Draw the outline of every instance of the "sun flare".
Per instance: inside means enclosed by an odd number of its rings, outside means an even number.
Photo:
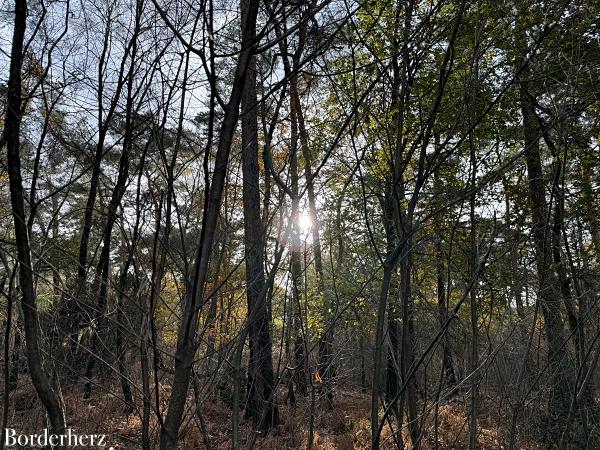
[[[302,233],[308,233],[311,229],[313,225],[313,221],[309,212],[307,211],[303,211],[299,213],[298,221],[298,225]]]

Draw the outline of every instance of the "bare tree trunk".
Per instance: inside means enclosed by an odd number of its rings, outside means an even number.
[[[292,198],[291,218],[292,222],[290,271],[292,280],[292,309],[293,363],[294,367],[293,378],[296,389],[300,395],[305,396],[307,392],[308,378],[308,370],[306,362],[307,357],[305,345],[305,336],[303,330],[303,301],[307,300],[303,298],[302,253],[302,243],[298,224],[300,215],[299,206],[298,169],[297,144],[298,144],[297,125],[294,112],[292,112],[292,122],[290,156],[290,171]]]
[[[548,207],[545,195],[544,179],[541,161],[538,127],[535,115],[533,100],[527,89],[527,83],[522,81],[519,91],[521,112],[523,117],[524,144],[529,187],[529,194],[532,216],[532,234],[534,243],[539,286],[538,294],[544,321],[545,331],[548,343],[548,362],[550,366],[551,382],[549,407],[550,421],[559,428],[568,414],[574,381],[570,359],[563,347],[564,342],[560,303],[561,296],[557,278],[552,268],[551,230],[548,221]],[[523,77],[528,78],[528,71],[524,70]],[[553,429],[552,434],[556,434],[559,430]]]
[[[160,450],[176,450],[178,435],[186,401],[192,367],[197,346],[196,339],[197,320],[202,302],[202,298],[223,192],[232,140],[239,116],[239,109],[248,65],[254,51],[255,42],[248,36],[254,36],[259,1],[251,0],[248,5],[247,20],[242,25],[242,49],[237,62],[232,89],[221,127],[212,180],[208,196],[205,200],[205,215],[196,255],[192,288],[187,294],[178,335],[177,346],[175,354],[175,371],[172,383],[173,388],[169,399],[167,413],[161,428],[160,437]]]
[[[471,288],[469,293],[470,301],[471,342],[470,355],[470,375],[471,381],[470,385],[469,450],[475,450],[478,446],[477,436],[479,397],[478,393],[479,387],[479,374],[478,370],[479,360],[479,343],[477,281],[479,262],[478,231],[476,216],[476,209],[477,191],[475,187],[477,183],[477,146],[473,128],[474,122],[473,111],[477,110],[476,98],[479,88],[479,61],[480,53],[479,46],[480,24],[479,7],[477,7],[474,35],[474,54],[469,85],[470,89],[466,96],[466,102],[468,110],[468,117],[469,129],[468,134],[470,174],[470,187],[472,191],[469,200],[470,241],[469,260],[469,277]]]
[[[512,273],[510,284],[510,288],[515,304],[518,320],[517,330],[520,342],[525,343],[529,342],[529,332],[526,321],[527,317],[524,307],[522,294],[523,288],[523,280],[519,264],[519,260],[518,247],[520,242],[521,226],[521,219],[517,218],[517,224],[512,226],[510,217],[511,211],[511,204],[508,191],[508,180],[503,180],[505,195],[505,228],[506,240],[509,247],[510,269]],[[520,377],[524,383],[518,383],[518,388],[515,395],[517,403],[521,403],[522,395],[533,382],[535,378],[534,367],[534,362],[531,357],[529,345],[526,349],[521,369],[524,373]]]
[[[445,279],[447,276],[445,268],[444,244],[443,231],[445,216],[441,212],[434,218],[435,240],[436,280],[436,285],[438,321],[441,330],[443,329],[448,319],[448,302]],[[446,329],[441,339],[442,353],[440,384],[440,388],[445,383],[449,386],[454,386],[457,381],[454,366],[450,341],[450,337]],[[433,176],[433,183],[435,195],[441,198],[442,188],[441,181],[438,174],[434,171]],[[438,132],[434,129],[434,139],[436,148],[439,152],[440,144],[440,137]],[[442,207],[441,201],[437,201],[435,205],[437,210]]]
[[[98,90],[97,94],[98,106],[98,141],[96,145],[88,194],[85,210],[79,249],[78,262],[77,288],[78,292],[82,289],[87,277],[87,263],[88,249],[93,217],[94,208],[99,186],[101,164],[105,150],[104,145],[110,125],[116,109],[125,81],[124,74],[126,61],[130,50],[124,51],[116,86],[115,91],[105,116],[104,100],[105,94],[105,85],[104,80],[110,44],[110,34],[114,19],[112,8],[109,8],[107,21],[104,35],[102,51],[98,64]]]
[[[444,262],[441,238],[436,240],[436,286],[438,314],[438,321],[441,329],[445,326],[448,318],[448,303],[446,297]],[[443,380],[447,385],[452,386],[456,384],[456,379],[448,332],[444,332],[442,339],[442,364]]]
[[[125,294],[128,288],[128,276],[129,270],[134,261],[134,253],[138,244],[141,215],[141,180],[147,152],[149,146],[146,145],[140,159],[137,180],[136,198],[135,202],[136,208],[135,221],[133,229],[130,247],[119,277],[116,311],[116,326],[115,335],[117,360],[119,376],[124,399],[126,404],[125,409],[127,413],[133,411],[135,405],[131,388],[128,376],[127,361],[127,351],[123,337],[123,330],[124,326],[123,319],[124,300]]]
[[[52,223],[52,238],[54,242],[58,242],[59,236],[59,219],[58,221],[59,209],[58,200],[56,195],[53,195],[51,200],[52,202],[52,210],[53,214]],[[54,262],[51,269],[52,271],[52,279],[53,293],[55,302],[59,303],[61,296],[61,280],[59,271],[59,267],[57,267],[58,262]],[[53,187],[49,186],[47,187],[50,189]]]
[[[98,265],[98,269],[100,286],[97,302],[95,306],[94,323],[96,329],[93,334],[87,363],[84,376],[86,380],[84,387],[84,398],[87,399],[91,396],[91,380],[97,358],[98,342],[104,330],[104,315],[107,303],[108,295],[108,285],[112,231],[116,220],[117,210],[125,190],[125,185],[129,171],[129,148],[123,150],[121,158],[117,183],[113,190],[111,201],[108,208],[107,221],[104,233],[103,245]]]
[[[387,305],[387,327],[388,341],[387,350],[386,385],[385,397],[387,402],[394,402],[391,406],[398,421],[398,429],[401,430],[403,417],[402,406],[398,407],[398,402],[397,398],[400,386],[400,366],[399,362],[400,352],[400,345],[398,320],[399,316],[399,309],[396,302],[389,301]],[[394,251],[397,244],[396,235],[394,225],[394,204],[392,196],[390,183],[388,181],[388,185],[383,195],[382,207],[386,241],[386,257],[390,257]],[[391,284],[392,271],[390,278]]]
[[[319,365],[318,370],[320,378],[323,382],[319,390],[325,393],[328,409],[333,408],[333,389],[331,385],[331,379],[334,375],[334,368],[332,364],[332,349],[334,330],[331,320],[332,314],[332,306],[330,297],[325,288],[325,284],[320,232],[320,223],[317,209],[313,175],[311,150],[299,93],[297,85],[297,78],[293,77],[290,82],[291,105],[295,112],[298,124],[302,154],[304,162],[304,172],[310,217],[311,221],[312,247],[318,290],[317,294],[322,298],[323,329],[325,330],[319,339],[318,346]],[[305,24],[300,31],[305,32]]]
[[[122,291],[119,291],[118,298],[116,308],[117,308],[116,323],[116,342],[117,366],[118,364],[119,379],[125,403],[125,411],[128,413],[132,412],[134,407],[134,400],[128,376],[126,350],[123,340],[123,335],[122,328],[124,327],[123,318],[123,298]],[[120,284],[120,288],[125,289],[125,283]],[[122,276],[122,278],[126,278],[126,271]]]
[[[23,316],[19,309],[17,312],[17,318],[10,362],[10,369],[8,382],[9,391],[12,391],[17,388],[18,384],[20,368],[19,360],[20,362],[22,344]]]
[[[6,143],[7,151],[7,167],[9,178],[12,211],[19,264],[19,279],[22,295],[22,306],[28,362],[31,380],[46,411],[53,434],[65,434],[65,419],[60,387],[51,382],[49,374],[43,366],[43,358],[40,342],[37,304],[33,281],[33,271],[29,238],[23,198],[24,194],[21,172],[20,147],[20,132],[22,112],[22,88],[21,73],[23,58],[23,44],[25,36],[27,15],[27,0],[15,0],[15,14],[8,85],[6,118],[4,124],[3,139]]]
[[[383,354],[384,333],[387,299],[390,287],[392,268],[392,263],[386,260],[383,270],[383,278],[381,283],[379,299],[377,311],[377,319],[376,330],[373,374],[371,392],[371,434],[372,449],[375,450],[379,449],[379,399],[381,391]]]
[[[248,408],[245,415],[252,418],[256,429],[260,431],[268,431],[277,425],[277,411],[274,401],[274,379],[272,361],[272,348],[270,332],[271,327],[267,306],[264,273],[263,255],[264,243],[264,227],[260,214],[261,209],[259,175],[258,152],[257,94],[256,89],[256,56],[249,61],[241,104],[243,114],[241,119],[242,133],[243,204],[244,218],[244,244],[246,279],[246,292],[248,308],[248,317],[254,317],[249,324],[249,338],[250,354],[248,368]],[[246,21],[250,7],[249,0],[241,0],[241,14],[242,22]],[[247,36],[251,43],[255,38],[255,34]]]
[[[554,266],[557,275],[571,333],[574,338],[576,370],[580,374],[586,374],[588,370],[586,355],[585,324],[581,320],[581,316],[586,311],[585,299],[578,287],[577,280],[573,283],[580,303],[576,307],[576,300],[573,295],[572,285],[563,256],[562,243],[564,235],[564,202],[565,198],[564,185],[564,175],[566,154],[562,158],[549,134],[549,130],[545,127],[543,134],[545,140],[554,157],[554,176],[552,188],[552,196],[555,201],[554,215],[552,226],[552,254]],[[587,383],[572,399],[569,415],[570,420],[573,412],[580,414],[585,435],[581,442],[589,440],[588,414],[594,407],[593,393],[589,389]],[[564,435],[569,431],[571,421],[567,420]],[[565,250],[570,256],[570,249],[565,238]],[[578,389],[579,376],[574,387]]]
[[[98,265],[98,272],[100,276],[100,288],[96,306],[94,319],[96,331],[93,335],[90,351],[84,377],[86,381],[84,387],[84,398],[88,399],[91,394],[91,380],[97,358],[96,354],[98,342],[104,326],[104,315],[107,303],[110,254],[112,233],[117,216],[117,211],[125,192],[130,169],[130,155],[133,144],[133,103],[134,99],[133,82],[137,52],[137,41],[140,30],[143,0],[137,0],[136,5],[135,25],[129,47],[131,47],[131,59],[127,79],[127,102],[125,112],[126,118],[124,139],[119,165],[117,180],[112,192],[107,214],[107,219],[103,237],[102,249]]]
[[[420,447],[421,434],[417,408],[417,392],[416,379],[414,374],[408,378],[415,361],[414,350],[414,333],[413,310],[412,287],[411,279],[412,265],[412,239],[408,236],[412,236],[412,223],[409,227],[405,225],[404,229],[408,237],[404,238],[403,249],[400,259],[400,293],[402,316],[402,338],[400,364],[402,380],[406,387],[406,402],[408,425],[409,430],[413,447],[416,450]],[[404,397],[404,393],[402,393],[400,398]],[[400,402],[402,406],[402,398]]]
[[[142,325],[142,330],[140,334],[140,355],[142,390],[143,397],[142,416],[142,425],[141,429],[142,439],[142,450],[150,450],[150,426],[151,404],[150,375],[150,371],[149,354],[148,350],[150,339],[148,329],[149,329],[148,320],[148,314],[145,314]]]
[[[470,397],[469,428],[469,449],[474,450],[478,447],[477,435],[478,395],[479,383],[478,366],[479,362],[478,345],[478,317],[477,284],[476,280],[479,263],[479,252],[477,239],[476,208],[476,191],[473,187],[476,185],[477,169],[476,151],[473,139],[472,133],[469,133],[471,176],[470,174],[472,192],[470,196],[470,238],[469,279],[472,284],[469,294],[470,300],[469,306],[470,310],[471,339],[470,358],[470,375],[471,379],[470,386],[471,393]]]
[[[5,435],[8,423],[9,408],[10,404],[11,379],[11,369],[10,346],[13,315],[14,287],[15,278],[17,271],[16,265],[10,272],[8,288],[5,295],[7,300],[6,315],[4,338],[4,365],[3,369],[4,381],[3,392],[4,402],[2,410],[2,427],[0,431],[0,450],[4,450],[5,446]],[[0,292],[5,293],[4,288],[5,279],[3,279],[0,288]],[[8,263],[2,257],[6,271],[9,271]]]

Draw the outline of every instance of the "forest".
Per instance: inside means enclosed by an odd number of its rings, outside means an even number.
[[[4,0],[0,3],[0,450],[90,448],[159,450],[278,449],[600,449],[600,65],[600,3],[589,0]]]

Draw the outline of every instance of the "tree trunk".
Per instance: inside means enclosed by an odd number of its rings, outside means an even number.
[[[256,73],[256,57],[252,57],[249,63],[241,102],[242,116],[241,120],[242,130],[243,209],[244,213],[244,246],[246,277],[246,292],[249,318],[253,318],[249,324],[249,340],[250,354],[248,368],[248,408],[245,414],[252,419],[256,429],[260,431],[270,430],[277,425],[277,411],[274,401],[274,379],[272,361],[272,349],[269,317],[266,299],[263,256],[264,242],[264,228],[260,214],[261,207],[259,178]],[[241,17],[244,22],[249,12],[249,0],[241,0]],[[248,36],[251,41],[255,39],[255,34]]]
[[[49,375],[43,365],[43,357],[40,341],[36,294],[34,288],[30,244],[23,198],[24,194],[21,171],[20,146],[21,108],[22,88],[21,73],[23,58],[23,44],[26,30],[27,10],[27,0],[15,0],[15,14],[7,96],[6,115],[3,134],[7,149],[7,167],[9,178],[12,213],[14,221],[15,237],[19,262],[19,279],[22,296],[22,306],[26,345],[26,353],[32,382],[45,409],[54,434],[65,434],[65,419],[60,387],[52,382]]]
[[[17,269],[16,264],[8,277],[8,287],[6,292],[4,284],[7,281],[4,278],[0,284],[0,290],[6,297],[7,301],[3,348],[3,355],[4,359],[3,370],[3,397],[2,418],[2,427],[0,430],[0,450],[4,450],[5,446],[5,435],[7,428],[9,415],[11,384],[11,351],[10,347],[13,316],[14,288],[14,283]],[[2,257],[6,272],[10,270],[6,260]]]
[[[438,321],[441,329],[443,329],[448,319],[448,300],[446,297],[446,287],[445,279],[446,275],[445,266],[443,234],[443,222],[445,218],[443,213],[438,213],[438,217],[434,217],[435,241],[436,281],[436,286],[438,317]],[[444,382],[449,386],[454,386],[457,382],[455,373],[448,330],[446,330],[441,338],[442,354],[441,368],[442,372],[442,383]],[[440,199],[443,189],[438,175],[434,172],[433,176],[434,192]],[[436,149],[440,148],[439,133],[435,132],[434,137]],[[437,201],[435,206],[437,210],[442,207],[441,201]]]
[[[297,142],[297,130],[294,118],[292,121],[290,166],[291,190],[293,195],[291,216],[292,224],[292,230],[290,239],[291,245],[291,255],[290,270],[292,281],[292,325],[293,363],[294,367],[293,378],[296,390],[302,396],[306,395],[308,382],[308,370],[306,362],[307,356],[305,346],[305,338],[303,322],[303,301],[307,300],[303,296],[302,251],[303,245],[298,224],[300,216],[299,205]]]
[[[448,319],[448,306],[446,296],[445,278],[444,261],[442,249],[442,243],[441,238],[437,238],[435,246],[436,250],[436,288],[437,296],[438,318],[440,328],[444,327]],[[454,386],[456,383],[456,379],[448,332],[445,330],[442,340],[442,370],[444,383],[449,386]]]
[[[562,425],[568,414],[574,381],[571,364],[563,345],[564,341],[560,305],[561,296],[557,278],[552,267],[552,252],[551,241],[552,231],[549,226],[548,219],[548,207],[545,194],[544,180],[541,160],[538,127],[534,110],[534,103],[528,91],[526,82],[521,82],[519,91],[520,99],[520,105],[523,121],[524,144],[529,188],[529,195],[532,217],[532,233],[534,244],[539,287],[538,294],[544,320],[544,324],[548,345],[548,361],[550,368],[551,380],[549,406],[550,421],[558,428]],[[558,434],[558,429],[551,430],[553,435]],[[523,73],[523,78],[529,78],[528,73]]]
[[[334,368],[332,364],[332,349],[334,330],[331,320],[333,311],[330,297],[325,288],[324,272],[320,237],[320,223],[318,215],[314,185],[312,163],[312,156],[301,103],[297,85],[297,78],[293,77],[290,84],[291,103],[296,112],[298,124],[302,154],[304,162],[304,173],[308,198],[309,211],[311,222],[312,246],[317,284],[317,294],[321,299],[321,306],[323,317],[323,327],[324,331],[318,342],[318,353],[319,359],[318,370],[322,384],[319,390],[326,395],[327,406],[330,410],[333,406],[333,392],[330,379],[334,376]]]
[[[477,176],[477,170],[476,151],[473,139],[472,133],[469,133],[470,157],[471,172],[470,181],[470,186],[472,190],[470,198],[470,233],[469,280],[472,285],[469,293],[470,301],[469,305],[470,309],[471,340],[470,357],[470,366],[471,376],[470,388],[471,394],[470,398],[469,443],[469,449],[474,450],[478,447],[477,434],[478,398],[479,380],[478,367],[479,363],[478,340],[478,314],[477,287],[476,277],[478,276],[479,256],[476,216],[476,192],[475,188]]]
[[[121,158],[117,183],[114,188],[108,210],[106,227],[104,232],[103,245],[98,265],[98,270],[100,277],[100,287],[97,302],[95,306],[94,323],[96,329],[93,333],[92,340],[84,377],[86,381],[84,387],[84,398],[87,399],[91,396],[91,380],[97,358],[96,352],[98,347],[99,336],[104,330],[104,315],[107,303],[111,240],[113,227],[116,220],[117,210],[125,190],[125,185],[129,171],[129,148],[123,150]]]
[[[192,288],[187,294],[178,335],[175,357],[175,370],[172,383],[173,388],[169,399],[167,413],[161,428],[160,437],[160,450],[175,450],[186,401],[192,367],[197,344],[195,340],[197,324],[208,267],[223,193],[233,135],[238,121],[240,104],[248,65],[254,51],[255,42],[251,38],[255,33],[259,0],[251,0],[248,5],[248,12],[246,20],[242,25],[242,49],[237,62],[231,94],[225,109],[225,113],[220,131],[212,181],[208,195],[205,201],[205,215],[196,255]]]
[[[387,307],[387,330],[388,338],[387,353],[386,386],[385,397],[387,403],[393,402],[391,406],[398,421],[398,429],[402,429],[402,408],[398,406],[398,396],[400,385],[400,366],[399,362],[400,350],[399,328],[398,323],[399,313],[399,309],[396,302],[389,301]],[[388,181],[388,186],[384,192],[382,208],[386,240],[386,257],[390,257],[394,251],[397,244],[396,236],[394,226],[394,204],[390,187]],[[390,274],[390,285],[391,283],[391,276]]]
[[[384,264],[382,281],[381,283],[377,313],[376,335],[374,349],[375,347],[373,366],[373,374],[371,390],[371,435],[372,449],[375,450],[379,449],[379,439],[380,435],[379,430],[379,398],[381,393],[384,333],[387,299],[390,287],[392,268],[392,263],[386,260]]]
[[[403,248],[400,259],[400,297],[402,312],[402,318],[401,353],[400,364],[402,380],[406,387],[406,396],[403,392],[401,397],[406,397],[406,403],[408,426],[413,447],[416,450],[420,448],[420,434],[421,436],[417,407],[417,388],[415,374],[408,378],[409,375],[415,362],[414,349],[414,333],[413,310],[412,287],[411,279],[412,263],[412,225],[403,227],[407,237],[404,238]]]
[[[111,198],[108,208],[106,225],[104,230],[102,248],[98,265],[98,272],[100,276],[100,285],[94,318],[96,330],[93,334],[90,351],[84,377],[86,381],[84,387],[84,398],[88,399],[91,394],[91,380],[97,358],[96,352],[99,338],[104,326],[104,316],[107,303],[110,256],[112,232],[117,216],[117,211],[125,193],[130,167],[130,155],[133,144],[133,102],[134,98],[133,83],[137,52],[137,41],[141,26],[142,0],[137,0],[136,5],[135,26],[129,46],[131,46],[131,60],[128,72],[127,93],[127,102],[125,111],[126,119],[122,152],[120,157],[117,180],[111,194]]]

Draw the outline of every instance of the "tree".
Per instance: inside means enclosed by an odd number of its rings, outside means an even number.
[[[265,285],[263,257],[264,241],[264,226],[260,215],[261,209],[258,155],[258,124],[257,115],[258,105],[256,87],[256,57],[252,57],[249,63],[241,101],[243,192],[244,226],[244,242],[248,311],[250,351],[248,373],[248,413],[258,430],[267,431],[278,425],[277,408],[274,403],[274,379],[272,363],[272,346],[270,334],[271,325],[268,311]],[[248,0],[243,0],[241,4],[241,22],[246,22],[250,6]],[[251,46],[257,37],[252,29],[242,43],[242,47]]]
[[[37,303],[33,279],[34,275],[24,202],[24,194],[21,170],[20,147],[20,132],[23,109],[22,100],[22,65],[27,16],[27,0],[17,0],[15,4],[15,14],[7,94],[6,117],[1,141],[6,147],[11,203],[19,267],[19,282],[22,296],[21,301],[25,334],[27,358],[32,382],[46,410],[53,433],[64,434],[65,428],[64,406],[61,399],[60,386],[44,366],[40,342]]]
[[[238,120],[240,103],[249,65],[255,44],[251,37],[255,32],[258,1],[251,1],[248,6],[247,20],[242,25],[242,41],[250,45],[243,46],[237,62],[233,85],[221,125],[213,175],[208,196],[205,200],[205,204],[202,231],[198,245],[191,289],[187,294],[182,318],[178,333],[177,348],[175,355],[175,371],[173,377],[173,390],[170,396],[168,410],[161,429],[160,445],[162,450],[176,449],[178,435],[188,390],[193,361],[197,346],[196,339],[197,319],[202,302],[201,297],[204,290],[221,201],[233,135]]]

